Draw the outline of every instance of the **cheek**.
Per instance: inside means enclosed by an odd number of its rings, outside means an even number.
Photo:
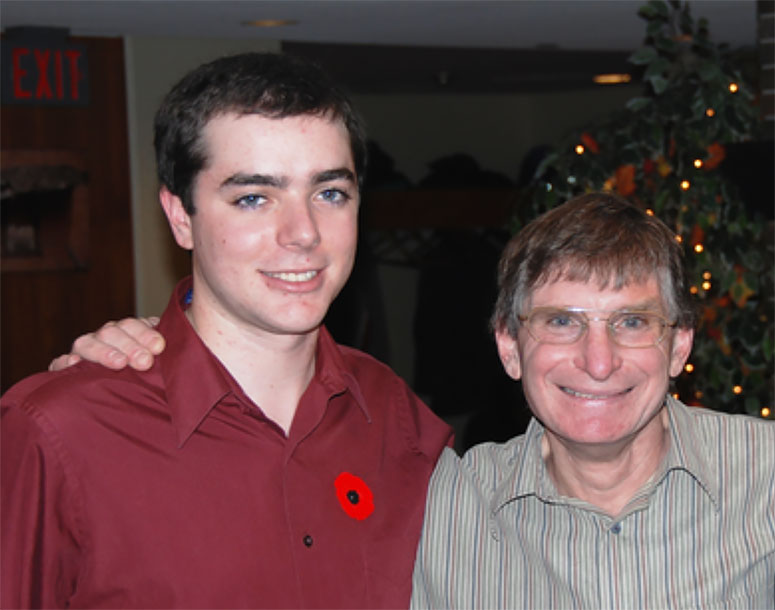
[[[631,362],[639,369],[650,376],[656,378],[669,377],[670,369],[670,356],[662,349],[653,349],[651,350],[643,350],[643,353],[637,354],[631,358]]]
[[[243,253],[254,253],[266,244],[268,230],[264,228],[256,228],[247,226],[243,223],[229,223],[219,222],[214,224],[208,230],[199,236],[201,245],[217,253],[221,257]]]
[[[541,379],[545,375],[557,370],[566,365],[570,366],[572,363],[573,355],[565,350],[561,347],[555,345],[537,344],[533,343],[527,348],[520,349],[520,359],[522,366],[523,377],[529,377],[535,379]]]
[[[320,228],[326,234],[326,240],[330,245],[338,250],[343,256],[346,255],[350,258],[354,259],[357,242],[357,215],[348,215],[347,219],[337,218],[333,218],[325,220],[325,226]]]

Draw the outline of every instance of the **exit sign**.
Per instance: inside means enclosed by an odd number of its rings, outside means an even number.
[[[2,68],[2,103],[9,104],[68,106],[87,105],[89,101],[89,86],[86,50],[84,45],[70,42],[67,37],[67,30],[55,28],[9,28],[3,37],[0,61]]]

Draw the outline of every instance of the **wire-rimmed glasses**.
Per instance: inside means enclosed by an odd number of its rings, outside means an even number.
[[[524,325],[531,336],[540,343],[557,344],[572,344],[579,340],[585,333],[591,321],[602,321],[606,322],[610,337],[618,345],[623,347],[638,348],[652,347],[659,344],[667,333],[667,329],[676,327],[676,323],[669,321],[661,315],[652,311],[637,311],[621,310],[609,312],[578,308],[560,308],[540,307],[534,309],[527,314],[518,316],[519,321]],[[587,316],[591,312],[608,315]]]

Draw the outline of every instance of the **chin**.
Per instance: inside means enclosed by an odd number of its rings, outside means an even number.
[[[563,430],[563,437],[573,443],[589,445],[605,445],[618,443],[626,439],[630,435],[627,431],[617,427],[613,430],[613,426],[602,423],[597,423],[594,422],[585,424],[578,423],[571,428],[567,428]]]

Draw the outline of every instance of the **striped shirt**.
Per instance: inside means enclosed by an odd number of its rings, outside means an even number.
[[[541,457],[542,426],[534,419],[524,435],[503,444],[486,443],[472,449],[461,459],[446,449],[431,479],[424,529],[416,560],[412,604],[413,608],[521,608],[652,609],[685,608],[775,609],[775,423],[690,407],[668,398],[670,444],[659,470],[614,519],[584,501],[559,495]]]

